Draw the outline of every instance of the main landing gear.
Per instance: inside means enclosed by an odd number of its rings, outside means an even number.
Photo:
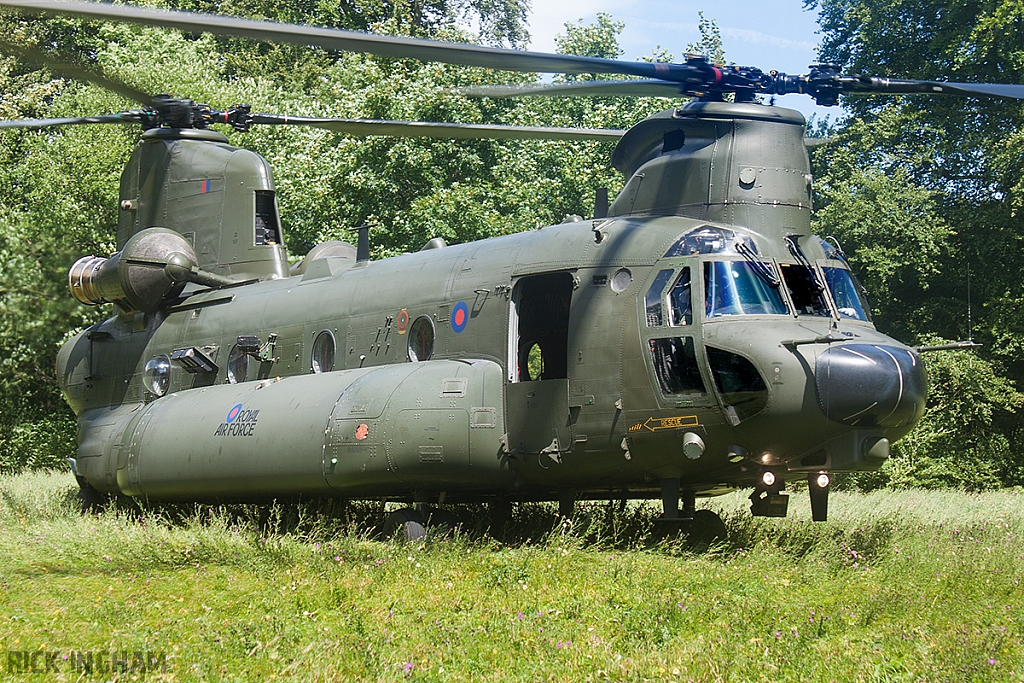
[[[771,470],[762,471],[761,480],[750,495],[752,516],[775,517],[785,517],[787,513],[789,495],[782,493],[785,484],[781,477]],[[827,521],[828,503],[828,495],[831,482],[831,476],[827,472],[808,473],[808,484],[813,522]]]
[[[663,538],[673,534],[684,534],[691,544],[705,546],[726,540],[728,536],[726,526],[718,514],[708,509],[695,509],[695,492],[691,490],[680,490],[680,479],[661,479],[663,514],[655,520],[657,528],[655,536]]]
[[[418,505],[413,508],[404,508],[393,512],[386,518],[382,528],[382,536],[387,539],[396,537],[404,541],[419,541],[425,538],[428,530],[436,530],[441,534],[453,532],[458,528],[460,524],[457,518],[447,511]]]

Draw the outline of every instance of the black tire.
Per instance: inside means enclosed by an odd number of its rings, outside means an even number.
[[[83,513],[97,513],[103,510],[109,499],[107,495],[101,493],[90,487],[80,487],[77,494],[77,498],[80,506]]]
[[[445,538],[453,536],[462,526],[461,521],[453,514],[447,510],[435,509],[430,509],[426,522],[426,527],[431,534]]]
[[[411,508],[405,508],[391,513],[384,522],[383,529],[383,535],[387,539],[396,537],[403,541],[420,541],[426,536],[426,526],[420,514]]]
[[[501,498],[492,500],[489,504],[489,532],[492,537],[498,539],[503,539],[511,524],[512,518],[512,502],[506,499]]]
[[[721,517],[712,510],[704,509],[699,509],[694,512],[693,519],[686,529],[688,539],[692,544],[700,546],[708,546],[728,540],[728,531]]]

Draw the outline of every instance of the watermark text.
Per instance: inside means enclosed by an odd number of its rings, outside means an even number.
[[[95,650],[89,651],[36,649],[38,650],[6,650],[6,674],[48,674],[59,673],[106,674],[124,673],[133,674],[164,673],[168,671],[166,653],[147,650]]]

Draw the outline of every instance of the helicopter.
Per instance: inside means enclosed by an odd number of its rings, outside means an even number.
[[[124,94],[142,105],[138,110],[78,118],[4,121],[0,128],[135,123],[144,130],[121,176],[116,254],[84,257],[69,268],[70,293],[85,305],[113,304],[111,317],[76,334],[57,353],[60,389],[79,420],[78,451],[71,465],[86,502],[117,495],[176,501],[313,496],[407,504],[388,516],[383,529],[415,538],[444,517],[444,503],[488,502],[499,520],[513,501],[556,501],[566,517],[578,499],[662,499],[662,524],[724,532],[716,513],[696,507],[696,499],[751,487],[751,514],[784,518],[788,510],[787,480],[807,479],[813,520],[825,521],[834,473],[877,469],[924,414],[928,383],[920,352],[876,330],[867,298],[838,242],[811,233],[812,183],[803,115],[759,98],[808,93],[821,105],[835,105],[845,93],[917,93],[1024,99],[1024,86],[913,81],[841,74],[836,64],[813,65],[805,76],[714,64],[695,54],[674,65],[558,55],[128,6],[39,0],[0,0],[3,7],[512,71],[621,74],[629,79],[461,88],[467,96],[689,96],[692,102],[642,120],[627,131],[313,118],[254,113],[248,104],[219,109],[170,96],[149,96],[122,83],[66,64],[49,66]],[[232,146],[214,123],[245,131],[254,125],[309,125],[352,134],[618,140],[611,162],[627,181],[615,199],[597,187],[592,217],[455,246],[433,238],[418,252],[372,261],[368,228],[359,228],[357,244],[322,242],[292,266],[285,249],[271,167],[260,155]],[[46,63],[47,59],[3,42],[0,48]]]

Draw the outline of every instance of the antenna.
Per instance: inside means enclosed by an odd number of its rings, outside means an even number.
[[[966,264],[967,280],[967,305],[968,333],[967,337],[968,343],[973,343],[973,335],[971,311],[970,269],[970,264],[968,260]],[[969,354],[969,369],[973,370],[973,354]]]
[[[608,217],[609,201],[608,188],[601,187],[596,190],[595,196],[594,213],[594,219],[602,219]]]
[[[973,335],[971,311],[971,299],[970,276],[970,264],[968,260],[966,264],[967,282],[967,320],[968,324],[967,337],[968,342],[973,341]]]
[[[369,238],[368,234],[369,230],[369,225],[363,225],[356,228],[358,233],[356,262],[362,262],[369,261],[370,257]]]

